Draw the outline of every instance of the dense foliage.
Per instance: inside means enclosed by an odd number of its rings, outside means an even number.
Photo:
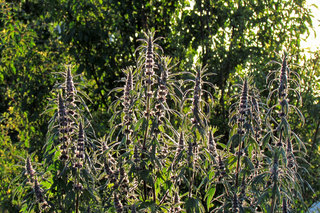
[[[58,210],[70,211],[78,206],[82,211],[89,206],[80,201],[89,200],[90,207],[102,212],[116,208],[158,209],[176,211],[180,208],[193,212],[197,209],[207,211],[217,208],[234,210],[244,208],[253,211],[255,207],[269,212],[285,203],[294,208],[305,208],[300,198],[304,197],[307,205],[319,197],[319,82],[319,58],[316,53],[309,61],[301,57],[300,38],[311,22],[309,9],[305,9],[305,1],[195,1],[193,6],[186,1],[41,1],[1,2],[1,11],[0,114],[1,177],[0,184],[1,208],[16,212],[21,209],[35,209],[50,206]],[[153,29],[164,38],[155,42],[155,54],[147,56],[150,33],[140,42],[148,28]],[[283,66],[283,59],[289,60],[291,65],[298,63],[306,67],[291,66],[286,77],[280,72],[275,72],[266,83],[269,71],[278,69],[281,65],[267,62],[277,61]],[[251,112],[241,112],[242,95],[247,90],[246,103]],[[284,87],[288,94],[280,95],[281,80],[286,78],[289,86]],[[67,83],[71,78],[70,68],[74,71],[76,84],[67,89]],[[145,72],[149,56],[153,59],[153,71]],[[37,194],[36,185],[45,189],[41,198],[33,199]],[[29,166],[32,175],[24,176],[26,161]],[[132,78],[132,83],[125,84],[118,81],[124,76],[127,80]],[[69,118],[60,118],[72,111],[77,115]],[[249,184],[243,196],[241,182]],[[208,142],[214,139],[213,132],[216,137],[217,148]],[[204,66],[193,67],[197,58]],[[290,159],[294,159],[294,169],[289,168]],[[264,188],[269,179],[274,180],[269,187]],[[68,151],[76,151],[73,157],[68,156]],[[312,191],[304,180],[308,181],[316,192]],[[118,86],[123,89],[123,93],[115,92]],[[254,169],[255,161],[263,164]],[[303,113],[306,123],[301,128],[302,120]],[[128,193],[128,199],[123,198],[124,191]],[[282,172],[275,176],[276,167]],[[67,69],[64,64],[74,64]],[[83,136],[85,147],[80,144]],[[69,93],[75,93],[74,101]],[[60,123],[65,119],[67,127]],[[74,123],[73,131],[68,127]],[[267,165],[272,168],[268,173]],[[32,183],[28,188],[27,180]],[[261,129],[255,129],[261,123]],[[126,177],[120,177],[123,171]],[[294,184],[293,179],[300,180]]]

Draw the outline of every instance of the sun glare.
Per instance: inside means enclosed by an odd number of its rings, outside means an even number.
[[[311,9],[313,17],[312,20],[314,30],[310,30],[310,34],[308,37],[306,33],[304,37],[305,39],[306,37],[306,40],[301,42],[301,46],[307,51],[305,52],[311,52],[315,51],[320,48],[320,1],[318,0],[307,0],[307,6]],[[317,7],[313,6],[316,5]]]

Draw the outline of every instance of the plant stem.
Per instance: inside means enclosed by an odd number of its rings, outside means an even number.
[[[150,111],[150,99],[148,94],[151,89],[151,85],[149,83],[147,86],[146,97],[147,95],[146,112],[147,116],[146,121],[146,128],[143,141],[142,152],[142,158],[143,160],[145,156],[144,152],[146,151],[146,142],[148,134],[149,129]],[[146,201],[147,197],[147,187],[145,179],[143,182],[144,192],[144,198]],[[149,82],[151,79],[149,75],[148,80]]]
[[[241,158],[242,142],[242,132],[239,132],[239,147],[237,159],[236,174],[236,182],[235,184],[236,188],[238,187],[239,181],[240,163],[241,164],[240,158]],[[240,122],[239,126],[241,127],[237,128],[241,130],[239,131],[242,131],[242,122]],[[242,114],[241,116],[243,116]]]
[[[276,198],[276,189],[278,185],[277,183],[278,181],[277,175],[278,171],[273,171],[271,172],[274,172],[273,177],[273,184],[272,195],[271,208],[271,212],[273,213],[275,212]],[[276,148],[275,152],[274,163],[273,167],[275,168],[275,164],[278,164],[278,151]],[[282,129],[281,127],[280,132],[279,142],[281,145],[282,139]],[[278,168],[276,169],[278,170]]]
[[[79,191],[77,187],[76,194],[76,204],[75,209],[76,213],[79,213]],[[79,180],[78,181],[79,175],[79,168],[77,168],[76,184],[76,186],[78,186]]]
[[[79,213],[79,193],[77,190],[76,195],[76,213]]]

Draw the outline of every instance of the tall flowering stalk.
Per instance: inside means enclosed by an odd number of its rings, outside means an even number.
[[[242,135],[245,133],[244,128],[244,124],[246,120],[246,115],[247,115],[249,110],[250,110],[248,102],[248,83],[247,79],[244,79],[241,93],[239,107],[239,112],[238,127],[239,143],[239,147],[237,155],[237,160],[236,175],[236,179],[235,186],[238,187],[239,181],[239,176],[241,165],[240,166],[241,162],[240,159],[243,151],[242,149],[244,145],[244,140],[242,139]]]
[[[132,132],[131,127],[133,120],[133,110],[131,109],[133,100],[132,101],[131,93],[133,89],[133,80],[132,67],[129,67],[126,71],[127,75],[124,88],[124,93],[122,99],[123,110],[124,114],[123,123],[123,131],[126,136],[127,145],[129,145],[131,142],[131,136]]]
[[[166,101],[168,93],[167,82],[169,75],[169,70],[168,63],[171,62],[166,60],[168,59],[164,58],[163,58],[162,62],[164,63],[160,65],[161,75],[159,79],[158,88],[157,90],[156,101],[155,109],[156,125],[160,125],[163,121],[165,114],[166,105]]]
[[[202,94],[201,87],[201,71],[199,68],[197,71],[196,69],[196,74],[194,84],[194,92],[192,102],[192,111],[193,115],[192,122],[194,125],[200,125],[201,121],[200,115],[201,113],[200,109],[201,95]]]
[[[75,152],[75,160],[74,167],[76,170],[76,174],[75,179],[74,188],[76,192],[75,203],[75,209],[76,213],[80,212],[79,211],[80,194],[83,189],[83,187],[80,181],[80,171],[83,166],[85,157],[85,139],[83,127],[81,121],[79,125],[78,139]]]
[[[76,93],[73,78],[71,71],[71,67],[69,66],[68,66],[66,71],[65,88],[66,99],[66,103],[68,110],[68,114],[71,116],[75,116],[75,111],[74,111],[76,107],[75,100],[75,95]]]
[[[208,119],[210,114],[210,104],[205,101],[202,96],[205,94],[212,100],[213,100],[212,94],[208,91],[203,88],[206,85],[213,88],[213,84],[205,80],[208,76],[215,74],[207,71],[207,66],[202,66],[200,63],[193,67],[194,72],[186,72],[184,73],[192,76],[192,78],[187,81],[192,82],[193,86],[185,91],[183,95],[183,100],[182,107],[184,107],[186,102],[190,102],[190,112],[187,114],[192,116],[190,117],[192,127],[203,135],[205,135],[205,130],[208,123]],[[192,95],[192,97],[188,96]]]
[[[148,31],[150,32],[145,33],[145,38],[138,40],[144,43],[135,50],[141,54],[137,60],[138,70],[142,70],[141,77],[143,80],[142,86],[145,99],[144,103],[145,107],[143,115],[144,115],[144,121],[145,125],[143,137],[142,142],[141,160],[145,162],[147,161],[148,151],[148,147],[147,142],[149,141],[148,138],[150,138],[150,131],[151,127],[150,122],[152,118],[153,114],[152,110],[153,106],[152,105],[154,100],[153,95],[154,97],[154,90],[153,92],[155,81],[155,69],[159,69],[158,68],[156,61],[160,59],[158,52],[159,50],[163,52],[162,48],[155,42],[162,38],[161,37],[155,38],[155,32]],[[147,199],[147,184],[145,180],[143,180],[144,199]],[[152,186],[153,194],[153,199],[155,202],[156,198],[154,186]],[[154,146],[152,155],[155,155],[156,151]],[[155,130],[158,131],[158,129]]]
[[[30,158],[31,157],[27,157],[25,165],[26,175],[27,175],[30,182],[33,183],[34,183],[35,175],[35,171],[32,166]]]
[[[69,149],[70,140],[70,135],[72,132],[72,130],[70,126],[70,120],[68,116],[67,115],[67,111],[65,107],[64,101],[61,95],[61,93],[59,93],[58,104],[59,110],[58,108],[59,131],[59,135],[61,154],[60,159],[64,161],[68,160],[69,158],[69,153],[68,155]]]
[[[41,187],[36,176],[36,172],[33,168],[30,157],[28,156],[25,163],[25,173],[30,183],[32,183],[32,187],[37,203],[39,204],[40,210],[49,210],[47,209],[51,207],[50,206],[46,200],[43,193],[43,189],[41,189]]]
[[[138,67],[143,70],[143,74],[145,93],[146,98],[145,111],[144,113],[146,120],[147,125],[146,126],[142,148],[144,151],[146,148],[146,142],[149,130],[149,122],[151,115],[151,100],[154,93],[152,87],[154,83],[155,72],[154,70],[159,67],[157,67],[155,61],[156,58],[160,58],[159,54],[157,53],[156,49],[161,51],[163,52],[162,48],[155,42],[162,38],[161,37],[155,38],[154,39],[155,33],[150,31],[147,33],[145,33],[145,37],[146,38],[137,40],[143,42],[143,44],[136,49],[136,52],[140,52],[140,55],[137,61]]]
[[[300,140],[291,129],[288,121],[290,109],[294,109],[300,116],[301,114],[297,107],[291,104],[288,97],[289,91],[293,91],[299,99],[300,95],[296,88],[290,88],[291,84],[299,87],[298,81],[300,80],[299,75],[291,70],[288,65],[286,53],[282,56],[281,69],[270,72],[268,79],[271,75],[275,75],[275,78],[269,82],[270,87],[276,81],[278,84],[277,88],[271,91],[268,98],[270,99],[274,93],[277,93],[277,103],[269,110],[268,114],[275,112],[280,119],[280,122],[275,122],[276,130],[276,136],[273,137],[275,146],[273,148],[273,155],[274,161],[271,173],[271,179],[273,184],[272,188],[271,205],[271,211],[273,212],[277,210],[277,200],[281,200],[277,191],[284,190],[296,190],[297,183],[293,184],[296,186],[289,185],[285,186],[283,182],[289,178],[292,180],[299,181],[296,174],[295,165],[295,159],[291,141],[291,137],[294,136],[299,142]],[[282,199],[284,208],[287,204],[286,199]],[[298,79],[294,81],[293,76]],[[277,119],[273,119],[274,122]]]

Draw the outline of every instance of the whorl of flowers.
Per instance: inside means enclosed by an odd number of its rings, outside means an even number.
[[[196,75],[194,87],[194,92],[192,102],[192,110],[193,116],[194,116],[192,120],[193,124],[197,125],[201,123],[200,120],[200,111],[201,93],[201,69],[197,69],[196,71]]]
[[[219,154],[218,159],[218,171],[219,179],[224,178],[222,177],[226,176],[225,166]]]
[[[83,185],[81,183],[77,183],[74,185],[74,189],[77,191],[82,191],[83,189]]]
[[[49,207],[49,206],[46,200],[44,199],[43,192],[39,184],[37,179],[35,177],[34,181],[34,185],[33,188],[35,195],[36,198],[40,205],[42,209],[45,209]]]
[[[244,79],[242,87],[241,95],[240,97],[239,112],[241,115],[247,114],[248,110],[249,110],[248,105],[248,83],[247,79]],[[239,120],[240,122],[244,122],[244,118],[245,117],[241,116]]]
[[[209,131],[208,145],[208,149],[214,158],[218,157],[217,149],[216,148],[216,144],[214,140],[213,135],[211,131]]]
[[[161,69],[161,76],[160,76],[158,88],[157,95],[156,99],[157,103],[155,106],[156,111],[155,114],[156,115],[158,119],[158,121],[159,125],[162,121],[164,114],[165,105],[166,99],[168,92],[167,85],[168,74],[168,70],[166,66]]]
[[[148,33],[144,33],[145,37],[144,39],[140,39],[137,41],[141,41],[144,43],[135,50],[137,51],[141,51],[142,53],[138,59],[138,64],[139,66],[143,65],[144,73],[145,80],[146,86],[150,87],[154,82],[153,83],[153,78],[155,74],[154,70],[156,67],[155,61],[155,57],[158,56],[157,51],[156,53],[155,48],[159,49],[163,51],[161,47],[156,43],[155,42],[162,38],[154,38],[155,33],[149,31]],[[148,97],[151,97],[153,93],[150,89],[147,94]]]
[[[238,133],[239,135],[243,135],[245,132],[243,128],[243,124],[244,124],[246,117],[245,117],[249,112],[249,100],[248,85],[248,81],[246,77],[243,81],[241,89],[241,92],[239,106],[238,124]]]
[[[178,146],[177,153],[178,155],[184,148],[184,136],[182,131],[180,134]]]
[[[119,182],[118,184],[122,186],[123,193],[128,193],[129,189],[128,183],[129,183],[127,176],[125,172],[125,170],[123,166],[123,164],[120,160],[119,165]]]
[[[138,149],[138,145],[135,145],[134,150],[134,162],[136,165],[134,166],[138,167],[138,163],[140,162],[139,152]]]
[[[278,91],[279,97],[279,99],[282,99],[287,97],[287,92],[288,76],[288,69],[287,64],[286,57],[284,54],[281,67],[280,80]]]
[[[30,157],[27,157],[26,162],[25,168],[26,170],[26,175],[28,175],[28,178],[31,183],[35,182],[34,181],[35,170],[33,168],[31,162]]]
[[[123,121],[124,129],[123,131],[124,133],[127,137],[127,144],[129,144],[131,143],[130,138],[130,136],[132,132],[131,128],[130,128],[133,121],[133,112],[131,108],[132,101],[131,94],[130,94],[133,89],[133,76],[131,67],[127,69],[127,75],[124,88],[124,93],[122,98],[122,102],[124,115]]]
[[[112,176],[113,174],[113,173],[106,159],[104,159],[104,170],[108,176]]]
[[[69,66],[67,69],[66,81],[65,85],[66,84],[65,90],[66,94],[66,103],[68,110],[68,112],[67,112],[69,116],[75,116],[75,106],[76,108],[75,99],[75,88],[72,75],[71,73],[71,69]]]
[[[151,36],[148,36],[148,39],[146,53],[145,72],[149,79],[154,75],[154,54],[152,38]]]
[[[70,134],[71,134],[73,130],[70,126],[70,120],[67,115],[67,112],[65,107],[64,102],[60,93],[59,92],[58,104],[59,110],[58,108],[59,132],[59,139],[61,144],[60,148],[61,150],[61,154],[60,159],[66,161],[64,160],[68,160],[69,156],[68,155],[68,147],[70,140]]]
[[[84,136],[84,132],[83,127],[81,122],[80,121],[79,128],[78,139],[76,148],[75,152],[76,162],[74,166],[75,168],[80,169],[83,167],[84,160],[85,154],[84,150],[85,152]]]
[[[261,121],[260,114],[259,103],[255,96],[251,96],[252,110],[251,108],[253,120],[255,122],[254,129],[255,138],[258,139],[260,137],[261,133]]]

